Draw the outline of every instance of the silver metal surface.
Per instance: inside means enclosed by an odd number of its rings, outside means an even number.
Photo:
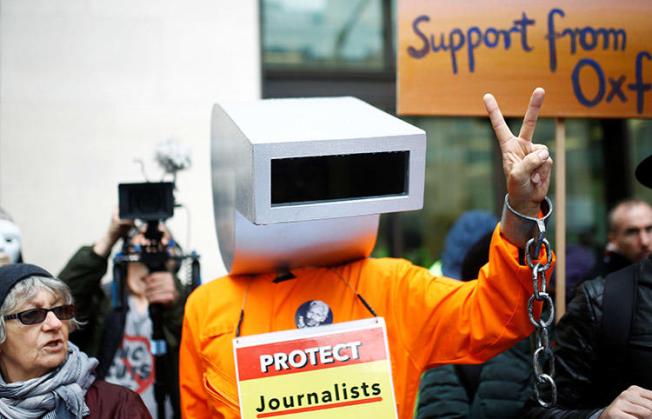
[[[213,195],[215,221],[222,257],[230,273],[252,273],[305,265],[329,265],[369,255],[374,246],[379,214],[384,213],[420,209],[423,204],[426,138],[424,131],[354,98],[320,98],[316,99],[276,99],[244,103],[216,104],[213,109],[211,135]],[[407,183],[405,193],[349,199],[339,199],[272,205],[272,160],[303,157],[338,156],[399,151],[408,153],[405,177]]]
[[[228,249],[220,239],[220,249],[224,263],[231,274],[245,274],[270,272],[304,266],[328,266],[366,257],[371,254],[376,240],[379,219],[379,215],[375,215],[262,225],[253,224],[236,211],[233,247]]]

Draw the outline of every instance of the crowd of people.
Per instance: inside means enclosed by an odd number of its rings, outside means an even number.
[[[532,327],[525,304],[532,293],[532,273],[524,263],[523,248],[534,229],[532,221],[550,215],[545,199],[550,183],[552,162],[546,147],[531,142],[544,92],[535,89],[518,136],[509,130],[492,95],[485,95],[484,102],[501,148],[508,195],[501,220],[481,212],[466,213],[450,231],[442,261],[430,271],[402,259],[346,258],[328,266],[301,266],[273,272],[229,275],[191,290],[177,278],[179,246],[163,223],[159,227],[160,245],[170,257],[156,271],[143,262],[115,260],[110,284],[103,284],[113,250],[119,242],[121,255],[130,255],[151,244],[143,226],[114,214],[104,235],[76,252],[57,276],[22,258],[20,229],[5,211],[0,212],[0,417],[15,418],[157,418],[163,411],[166,418],[240,417],[232,339],[238,337],[381,316],[385,318],[398,416],[402,418],[651,418],[652,410],[652,206],[634,198],[619,203],[608,215],[608,244],[598,261],[587,249],[568,248],[568,309],[553,331],[557,403],[543,408],[532,391]],[[640,164],[635,175],[642,184],[652,188],[652,155]],[[165,351],[150,340],[157,321],[162,325]],[[544,262],[548,254],[537,255]]]

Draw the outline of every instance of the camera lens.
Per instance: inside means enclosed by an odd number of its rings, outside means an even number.
[[[138,211],[142,213],[155,213],[161,211],[162,207],[162,200],[160,194],[155,191],[152,193],[147,193],[140,195],[134,196],[134,202],[133,208]]]

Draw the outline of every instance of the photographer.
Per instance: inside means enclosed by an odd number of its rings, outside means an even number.
[[[154,395],[155,363],[150,342],[152,335],[152,321],[148,310],[151,304],[160,305],[163,330],[168,352],[164,355],[166,368],[162,371],[166,394],[166,417],[180,417],[178,383],[178,352],[186,292],[173,273],[178,269],[178,263],[173,257],[167,258],[164,271],[150,273],[148,267],[140,262],[115,262],[112,288],[102,285],[101,280],[107,270],[108,258],[115,243],[123,237],[123,255],[133,255],[150,243],[144,233],[144,227],[137,228],[132,220],[120,220],[116,212],[113,216],[107,232],[92,245],[80,248],[58,276],[69,285],[77,305],[79,319],[86,322],[85,326],[71,335],[70,339],[91,356],[99,358],[98,378],[130,388],[140,394],[153,417],[156,417],[157,407]],[[162,235],[160,244],[173,254],[179,251],[164,224],[160,223],[158,227]]]

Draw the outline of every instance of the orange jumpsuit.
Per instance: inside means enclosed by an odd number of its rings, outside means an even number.
[[[443,364],[480,363],[505,350],[532,332],[532,326],[527,315],[527,301],[532,293],[531,269],[518,263],[518,249],[501,237],[498,226],[492,240],[489,263],[482,268],[478,280],[463,282],[431,275],[428,270],[401,259],[365,259],[334,267],[307,267],[293,270],[294,279],[274,282],[276,274],[224,277],[200,286],[189,298],[186,306],[180,354],[180,379],[182,410],[185,418],[239,418],[238,396],[232,344],[242,307],[245,311],[241,327],[241,336],[296,328],[295,315],[297,308],[307,301],[318,300],[326,302],[332,309],[334,323],[369,318],[371,314],[356,297],[355,292],[359,293],[386,322],[396,400],[399,418],[412,418],[421,373],[429,367]]]

